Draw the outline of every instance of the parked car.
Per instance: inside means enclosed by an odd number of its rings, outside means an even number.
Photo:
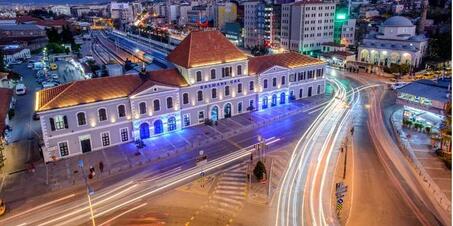
[[[58,64],[52,63],[50,64],[50,68],[52,71],[57,70],[58,66],[56,65]]]
[[[45,81],[47,82],[42,82],[42,87],[43,89],[47,88],[51,88],[52,87],[57,86],[57,84],[53,82]]]
[[[24,84],[20,83],[19,82],[16,86],[15,92],[16,90],[16,95],[25,95],[26,93],[26,88]]]
[[[392,85],[392,89],[395,90],[403,87],[408,83],[404,82],[397,82],[393,84]]]

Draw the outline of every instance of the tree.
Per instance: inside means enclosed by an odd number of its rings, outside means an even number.
[[[253,171],[254,174],[257,179],[258,180],[260,181],[264,179],[264,176],[266,172],[265,165],[260,161],[258,161]]]
[[[64,26],[61,33],[60,34],[61,40],[63,43],[74,44],[75,42],[74,37],[72,36],[74,36],[72,32],[68,26]]]
[[[447,152],[447,153],[451,153],[451,134],[452,136],[451,119],[452,103],[450,102],[446,104],[445,111],[445,118],[443,122],[440,130],[441,140],[441,149]]]
[[[0,72],[1,72],[5,70],[4,59],[4,55],[2,51],[0,51]]]
[[[61,42],[61,38],[59,33],[58,32],[56,28],[53,27],[49,29],[46,29],[46,34],[48,38],[49,42],[58,43],[59,43]]]

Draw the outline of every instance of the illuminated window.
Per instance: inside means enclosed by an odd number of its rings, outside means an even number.
[[[129,128],[122,128],[120,131],[120,135],[122,143],[123,142],[125,142],[129,140],[128,129]]]
[[[58,115],[54,117],[49,119],[50,121],[51,129],[52,131],[64,129],[69,127],[68,126],[67,117],[62,115]]]
[[[58,144],[61,157],[69,155],[68,143],[66,142],[62,142]]]
[[[109,132],[103,132],[102,134],[101,132],[101,137],[103,147],[104,146],[108,146],[110,145],[110,141]]]

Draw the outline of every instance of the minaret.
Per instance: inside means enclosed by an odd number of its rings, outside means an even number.
[[[427,0],[423,0],[422,5],[422,13],[418,24],[417,31],[418,34],[423,34],[424,32],[426,20],[429,3],[429,1]]]

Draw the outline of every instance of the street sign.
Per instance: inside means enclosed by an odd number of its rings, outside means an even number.
[[[343,199],[341,198],[340,197],[337,201],[338,204],[342,204],[343,203]]]

